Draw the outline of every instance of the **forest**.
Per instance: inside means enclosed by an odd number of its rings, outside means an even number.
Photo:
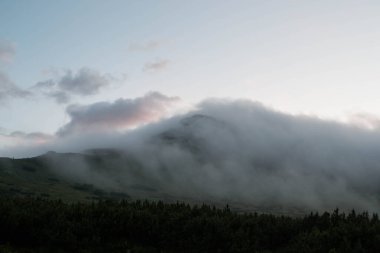
[[[32,252],[136,252],[144,253],[163,252],[256,252],[264,253],[275,252],[380,252],[380,222],[377,214],[357,213],[353,210],[345,214],[336,209],[331,212],[311,213],[303,217],[292,217],[253,213],[237,213],[231,210],[227,204],[223,209],[208,205],[190,205],[182,202],[170,203],[146,201],[104,200],[93,202],[79,202],[71,203],[58,200],[50,200],[39,198],[0,198],[0,252],[10,253],[17,252],[25,253]]]

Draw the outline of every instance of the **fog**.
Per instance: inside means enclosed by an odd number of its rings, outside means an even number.
[[[94,169],[94,164],[78,156],[69,162],[59,164],[59,159],[55,160],[54,155],[50,157],[55,172],[106,188],[114,188],[128,192],[129,187],[138,185],[151,188],[158,192],[179,198],[189,198],[205,201],[209,200],[231,202],[239,202],[259,206],[316,210],[330,210],[336,207],[347,210],[354,208],[362,210],[379,211],[380,181],[380,133],[377,129],[370,130],[332,121],[328,121],[308,116],[294,116],[276,111],[256,102],[245,100],[209,99],[197,105],[196,108],[187,113],[145,124],[140,127],[123,131],[102,130],[88,134],[77,132],[63,136],[57,135],[54,140],[38,147],[29,147],[10,149],[6,152],[22,155],[36,155],[51,150],[59,152],[81,152],[85,150],[102,148],[105,153],[95,152],[96,156],[107,157],[98,164],[104,165],[104,170]],[[117,150],[109,156],[104,148]],[[94,156],[93,150],[90,155]]]

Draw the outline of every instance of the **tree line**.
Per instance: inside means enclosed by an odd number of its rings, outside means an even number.
[[[253,213],[239,214],[230,210],[228,206],[221,209],[207,205],[191,205],[183,203],[171,203],[143,201],[117,201],[107,200],[90,203],[67,203],[62,201],[33,198],[1,198],[0,203],[0,252],[118,252],[158,252],[262,252],[331,252],[380,252],[380,222],[377,214],[359,213],[353,211],[347,214],[335,210],[330,213],[312,213],[301,218]]]

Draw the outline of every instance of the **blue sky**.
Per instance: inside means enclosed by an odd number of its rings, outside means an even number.
[[[117,99],[134,99],[154,90],[169,96],[178,96],[186,103],[193,104],[210,97],[244,98],[259,101],[278,110],[294,114],[309,114],[324,118],[346,120],[354,114],[371,115],[371,120],[380,114],[379,82],[380,78],[380,29],[380,5],[378,1],[279,1],[210,1],[115,1],[76,0],[56,1],[28,1],[0,0],[0,40],[14,49],[12,60],[0,62],[0,71],[9,78],[18,89],[28,91],[32,95],[23,97],[10,95],[0,102],[0,126],[5,135],[19,130],[26,133],[37,132],[53,134],[71,119],[66,109],[70,104],[90,104],[104,101],[111,102]],[[52,94],[52,90],[35,89],[37,83],[55,79],[56,84],[54,92],[62,91],[59,82],[70,70],[74,77],[83,68],[96,72],[95,77],[107,77],[107,83],[91,94],[65,89],[66,94],[70,94],[70,100],[60,104],[46,94]],[[80,85],[80,79],[72,78],[70,85]]]

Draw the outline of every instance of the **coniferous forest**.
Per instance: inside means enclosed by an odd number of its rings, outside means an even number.
[[[231,211],[227,205],[223,210],[207,205],[193,206],[183,203],[168,204],[161,202],[137,201],[115,201],[107,200],[90,203],[69,203],[58,200],[49,200],[33,198],[3,198],[0,202],[0,252],[346,252],[380,252],[380,222],[376,214],[350,212],[345,214],[335,210],[330,213],[312,213],[301,218],[252,213],[241,214]]]

